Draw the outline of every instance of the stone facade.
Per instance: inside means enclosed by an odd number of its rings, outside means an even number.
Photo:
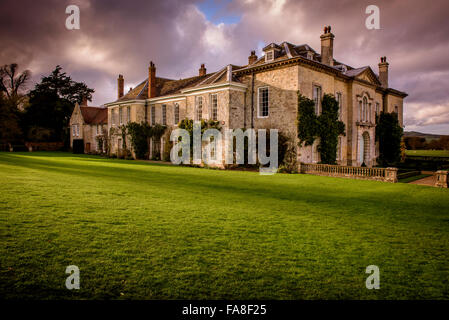
[[[70,119],[70,147],[73,147],[73,140],[78,139],[83,140],[85,153],[98,153],[105,152],[106,146],[98,141],[98,137],[106,135],[108,131],[107,120],[107,111],[105,108],[93,107],[85,105],[83,106],[76,104]]]
[[[297,129],[297,92],[311,99],[315,98],[314,91],[320,94],[319,101],[326,92],[340,98],[340,120],[344,122],[346,135],[339,137],[337,160],[340,165],[360,166],[364,164],[369,167],[375,165],[378,152],[375,140],[375,115],[381,111],[397,112],[401,126],[403,125],[403,100],[407,94],[388,87],[388,64],[385,57],[381,58],[379,69],[381,77],[374,73],[370,67],[354,68],[333,59],[333,43],[334,35],[330,33],[330,27],[325,27],[325,33],[321,38],[325,59],[307,45],[296,46],[286,42],[279,44],[271,44],[264,48],[265,55],[258,59],[253,51],[249,58],[248,65],[242,66],[229,65],[216,72],[207,74],[203,64],[198,76],[186,79],[176,80],[157,78],[155,65],[151,62],[149,76],[151,81],[145,80],[137,87],[116,101],[108,104],[108,129],[120,126],[119,115],[121,108],[122,116],[129,107],[129,116],[126,121],[157,123],[175,128],[175,106],[179,106],[179,114],[177,120],[198,118],[198,100],[202,101],[201,118],[207,120],[212,118],[211,95],[217,95],[217,119],[223,128],[279,129],[298,146]],[[320,141],[316,141],[312,147],[297,146],[297,160],[306,163],[318,163],[320,159],[317,147]],[[117,152],[119,148],[117,139],[111,139],[111,152]],[[262,100],[266,98],[267,91],[268,99],[264,106]],[[163,118],[164,107],[166,114],[164,123]]]

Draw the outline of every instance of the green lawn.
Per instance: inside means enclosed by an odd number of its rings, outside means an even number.
[[[449,157],[449,150],[406,150],[406,155],[409,156],[415,156],[434,157]]]
[[[111,160],[93,156],[75,156],[68,153],[0,153],[0,208],[1,228],[0,293],[2,298],[161,299],[188,299],[192,298],[235,299],[449,299],[449,190],[406,184],[397,184],[303,175],[278,174],[271,176],[262,176],[254,172],[227,171],[180,167],[136,161]],[[78,265],[81,273],[81,289],[70,291],[65,288],[65,270],[68,265]],[[380,290],[365,289],[367,265],[377,265],[380,269]]]

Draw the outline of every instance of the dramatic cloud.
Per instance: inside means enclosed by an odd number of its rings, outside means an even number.
[[[419,0],[403,1],[399,0],[377,1],[380,10],[381,30],[369,30],[365,28],[366,8],[372,1],[341,0],[337,1],[239,0],[205,0],[201,1],[177,0],[154,1],[84,0],[57,0],[31,1],[3,0],[0,4],[0,64],[15,62],[33,72],[35,81],[59,64],[77,81],[83,81],[95,89],[94,104],[101,104],[115,99],[117,74],[124,74],[126,88],[133,87],[146,77],[150,59],[156,63],[158,75],[175,79],[197,74],[200,63],[205,63],[208,71],[214,71],[229,63],[245,64],[250,51],[256,49],[259,53],[265,43],[288,41],[296,44],[307,43],[319,51],[323,25],[331,25],[335,38],[334,55],[336,59],[356,67],[370,65],[376,73],[379,56],[387,56],[390,64],[390,86],[409,93],[405,105],[405,129],[449,134],[449,65],[446,60],[449,49],[449,25],[446,21],[449,4],[446,0],[428,2]],[[65,27],[65,7],[70,4],[77,4],[81,11],[81,29],[68,31]]]

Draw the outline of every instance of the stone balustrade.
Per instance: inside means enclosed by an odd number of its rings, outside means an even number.
[[[342,166],[338,165],[318,164],[302,163],[300,166],[300,172],[302,173],[318,175],[338,177],[343,177],[355,179],[373,180],[389,182],[395,183],[398,181],[397,176],[398,168],[386,168],[368,167],[364,167]]]

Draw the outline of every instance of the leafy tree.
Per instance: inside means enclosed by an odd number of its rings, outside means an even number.
[[[391,113],[381,112],[379,116],[376,117],[376,140],[379,141],[379,154],[378,163],[382,166],[388,166],[393,165],[397,163],[401,160],[401,142],[403,134],[403,130],[399,123],[397,113],[393,112]]]
[[[76,102],[81,103],[85,96],[90,102],[94,90],[89,88],[83,83],[73,81],[66,73],[61,71],[63,69],[58,65],[50,75],[43,77],[40,83],[36,84],[34,89],[29,92],[29,105],[25,110],[23,125],[24,130],[27,131],[28,139],[33,139],[33,133],[29,131],[32,128],[39,128],[42,130],[48,129],[50,132],[50,140],[58,141],[62,140],[68,142],[68,128],[69,120]]]

